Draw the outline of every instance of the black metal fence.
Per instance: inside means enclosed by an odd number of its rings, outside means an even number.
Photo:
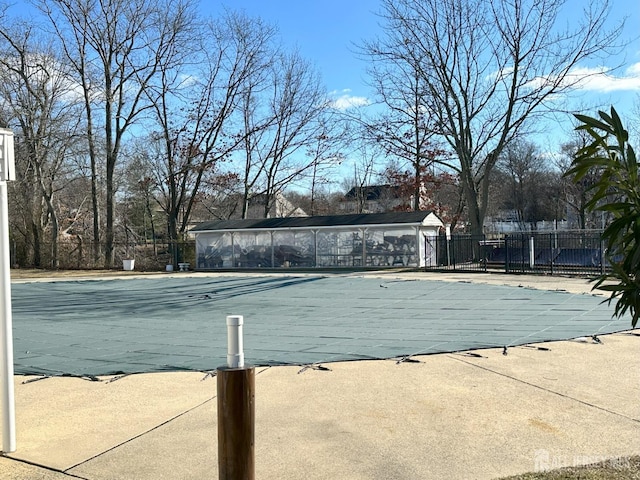
[[[123,261],[128,260],[134,260],[135,270],[140,271],[164,271],[167,265],[174,265],[177,269],[177,263],[188,263],[195,268],[195,241],[169,242],[157,241],[144,244],[125,244],[117,242],[114,245],[114,260],[111,268],[118,269],[124,268]],[[67,241],[61,240],[58,244],[57,256],[53,256],[53,250],[50,244],[41,243],[39,253],[39,265],[33,265],[33,252],[26,254],[19,248],[12,245],[11,252],[12,267],[29,267],[69,269],[104,269],[104,244],[98,245],[98,254],[96,259],[94,243],[89,242]]]
[[[492,236],[452,235],[448,240],[445,235],[425,238],[425,253],[426,269],[431,270],[479,272],[498,271],[513,273],[567,274],[580,275],[597,275],[605,272],[609,267],[606,257],[600,231],[579,231],[531,232]],[[159,242],[136,245],[115,244],[114,249],[114,261],[112,268],[118,269],[123,268],[123,261],[128,259],[135,260],[135,271],[165,270],[166,265],[177,267],[176,263],[190,263],[192,268],[196,268],[194,240],[175,243]],[[77,269],[94,269],[105,268],[102,244],[96,261],[94,254],[94,246],[90,243],[67,242],[61,241],[58,246],[57,262],[52,258],[50,246],[43,244],[40,252],[41,262],[38,266],[44,268]],[[24,260],[19,251],[12,244],[11,253],[12,266],[29,267],[35,266]]]
[[[425,252],[433,252],[435,249],[435,264],[434,261],[434,255],[430,255],[426,260],[427,269],[465,271],[486,271],[487,267],[487,258],[484,246],[487,238],[483,236],[461,235],[463,234],[453,235],[449,239],[443,234],[435,238],[427,238]]]
[[[509,234],[497,237],[462,235],[453,235],[448,239],[443,235],[436,238],[435,244],[437,263],[427,265],[427,269],[444,270],[485,272],[489,270],[500,270],[509,273],[532,273],[594,275],[604,273],[608,267],[600,231],[577,231],[529,232]]]

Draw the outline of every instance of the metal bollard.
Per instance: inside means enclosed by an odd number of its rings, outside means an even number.
[[[255,367],[244,365],[242,316],[227,316],[228,342],[227,366],[217,368],[217,390],[218,400],[217,404],[218,430],[218,456],[219,480],[255,480],[254,453],[255,423]]]

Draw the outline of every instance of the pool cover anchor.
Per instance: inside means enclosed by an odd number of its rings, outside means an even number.
[[[406,356],[401,356],[396,362],[396,364],[407,363],[423,363],[418,359],[412,357],[414,356],[410,355],[404,355]]]
[[[332,371],[330,367],[326,367],[318,363],[316,363],[312,364],[304,365],[296,374],[300,374],[304,372],[309,369],[320,371]]]
[[[217,373],[218,372],[214,370],[212,371],[201,372],[205,374],[201,380],[202,381],[204,381],[208,379],[208,378],[212,378],[216,377]]]

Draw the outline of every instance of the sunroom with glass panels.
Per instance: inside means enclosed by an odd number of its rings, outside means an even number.
[[[196,270],[257,268],[300,268],[417,267],[434,264],[436,252],[432,247],[434,239],[444,224],[433,212],[392,212],[388,213],[254,219],[211,221],[202,223],[191,230],[196,239]]]

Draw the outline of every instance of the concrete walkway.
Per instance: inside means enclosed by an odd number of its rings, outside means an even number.
[[[325,369],[286,366],[257,368],[256,385],[256,479],[491,479],[524,472],[592,462],[640,452],[640,334],[637,330],[599,336],[600,344],[589,338],[513,347],[505,352],[500,348],[414,357],[420,362],[387,360],[328,363]],[[217,478],[216,379],[201,372],[167,372],[100,377],[98,381],[70,378],[16,377],[17,451],[0,459],[0,479],[196,479]],[[554,288],[547,285],[532,285],[539,279],[472,276],[463,280],[478,282],[511,281],[527,287]],[[562,290],[588,290],[587,282],[560,278]],[[388,273],[376,278],[391,279]]]

